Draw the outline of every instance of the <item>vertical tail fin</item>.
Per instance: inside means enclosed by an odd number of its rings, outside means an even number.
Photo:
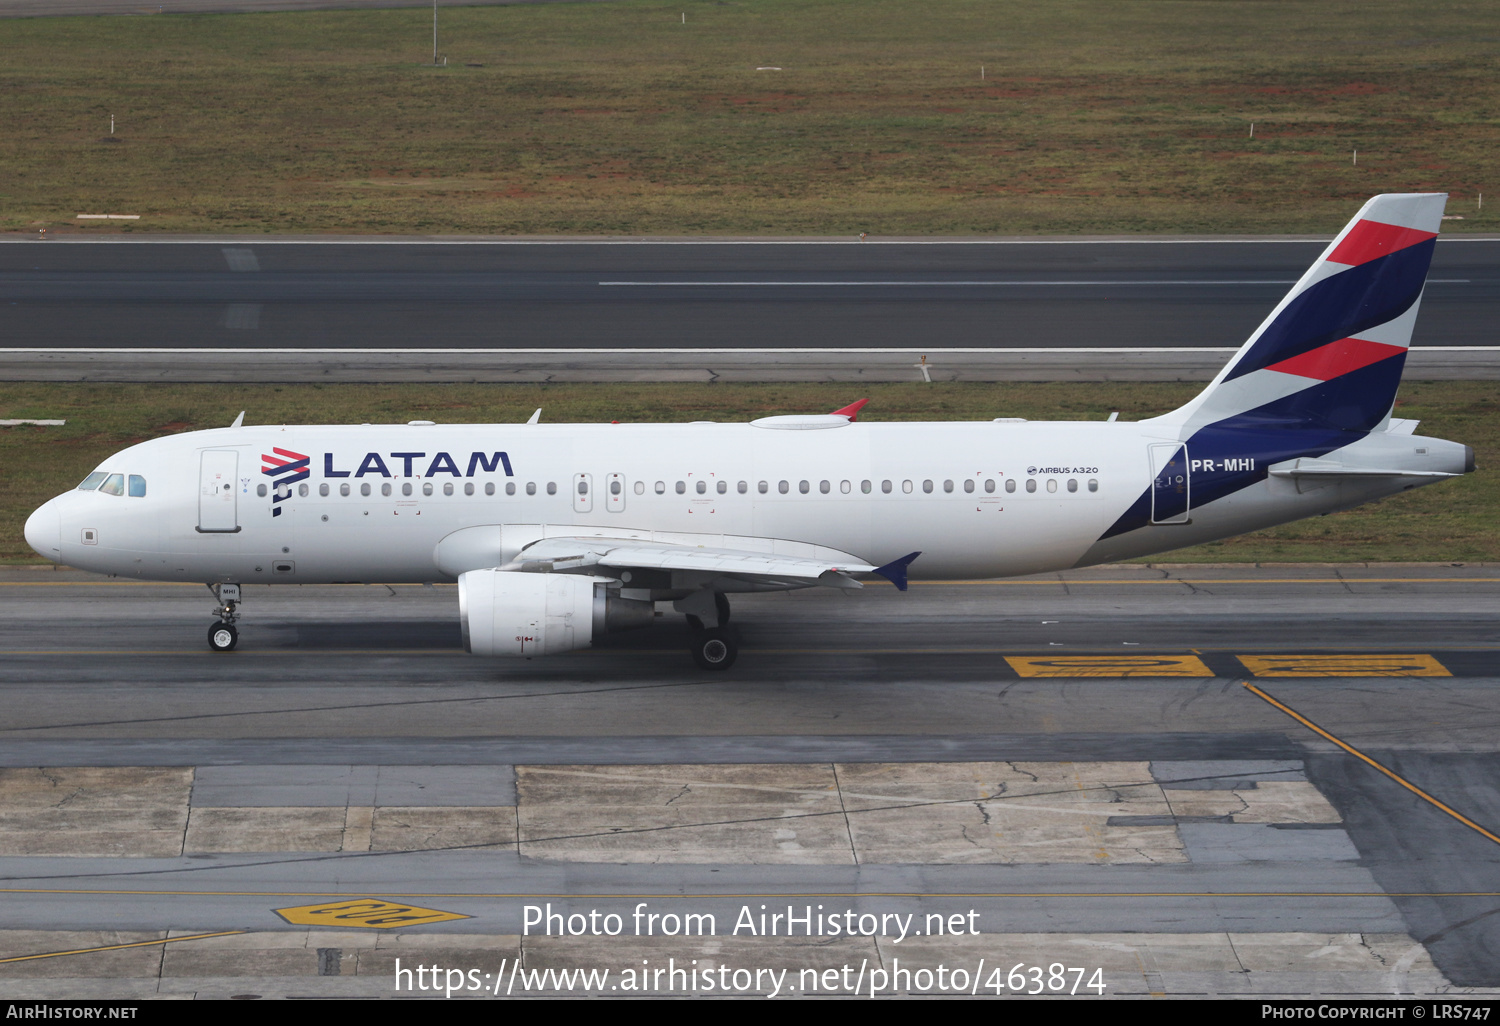
[[[1208,387],[1187,405],[1160,420],[1180,424],[1184,441],[1202,427],[1232,421],[1245,425],[1307,427],[1345,431],[1371,431],[1386,417],[1395,398],[1444,208],[1447,194],[1383,194],[1370,199],[1320,256]]]

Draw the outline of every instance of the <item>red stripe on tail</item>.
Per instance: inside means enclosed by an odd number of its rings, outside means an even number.
[[[1407,351],[1404,347],[1354,338],[1344,338],[1272,365],[1266,369],[1326,381]]]
[[[1360,220],[1348,233],[1327,259],[1333,262],[1349,265],[1358,265],[1436,237],[1436,233],[1368,220]]]

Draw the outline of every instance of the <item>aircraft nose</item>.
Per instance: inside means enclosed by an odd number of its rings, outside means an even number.
[[[24,534],[26,541],[37,553],[50,560],[56,561],[60,558],[61,515],[55,499],[50,500],[31,514],[25,523]]]

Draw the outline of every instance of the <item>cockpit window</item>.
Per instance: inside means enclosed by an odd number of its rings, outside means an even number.
[[[110,474],[99,489],[102,493],[119,496],[124,494],[124,475],[120,474]]]
[[[100,472],[96,471],[88,475],[78,486],[78,490],[83,491],[93,491],[102,483],[107,476],[105,472]]]
[[[144,497],[146,494],[146,481],[144,477],[139,475],[129,475],[128,482],[128,494],[132,497]]]

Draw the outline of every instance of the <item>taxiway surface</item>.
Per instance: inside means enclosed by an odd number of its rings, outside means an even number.
[[[137,943],[142,947],[0,965],[13,994],[390,994],[393,956],[441,958],[494,974],[509,957],[528,967],[620,966],[656,956],[825,968],[905,959],[1054,958],[1107,966],[1111,993],[1331,994],[1432,993],[1500,986],[1500,842],[1500,755],[1494,625],[1500,613],[1500,574],[1494,567],[1116,567],[1020,580],[868,588],[858,595],[798,593],[735,602],[745,649],[730,674],[702,675],[684,655],[674,621],[557,660],[494,664],[461,653],[452,587],[247,588],[240,652],[206,651],[207,591],[41,570],[0,572],[0,817],[5,818],[3,955]],[[725,935],[742,906],[769,902],[918,916],[977,913],[981,936],[766,939]],[[656,911],[716,915],[718,939],[520,937],[526,903],[627,914],[643,899]],[[297,926],[286,909],[353,899],[393,902],[470,917],[383,931]],[[160,944],[168,932],[242,934]],[[334,950],[347,959],[341,980],[326,973]]]

